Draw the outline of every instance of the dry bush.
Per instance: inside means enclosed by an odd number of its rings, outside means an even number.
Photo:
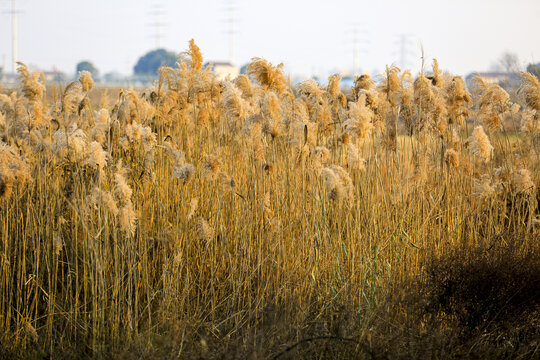
[[[454,249],[445,255],[426,259],[424,272],[420,278],[392,284],[393,292],[376,311],[371,324],[373,331],[370,336],[373,358],[388,359],[406,359],[441,358],[446,359],[469,358],[496,358],[500,359],[533,358],[538,350],[540,311],[540,258],[537,247],[533,249],[523,249],[518,238],[507,239],[513,245],[465,246]]]
[[[521,238],[517,237],[507,246],[495,245],[489,248],[458,249],[443,259],[435,260],[428,266],[426,283],[422,286],[427,295],[428,311],[442,313],[456,321],[463,327],[466,336],[472,331],[482,330],[487,331],[505,326],[533,324],[532,318],[539,315],[540,303],[540,255],[537,248],[523,249],[519,246]]]

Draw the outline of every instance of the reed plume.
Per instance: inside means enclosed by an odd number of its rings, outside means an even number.
[[[473,193],[470,195],[474,197],[485,198],[490,198],[496,194],[497,186],[496,184],[491,184],[492,180],[490,174],[485,174],[481,176],[481,180],[474,179]]]
[[[128,169],[122,166],[122,158],[116,163],[116,171],[114,175],[114,193],[117,199],[123,204],[131,201],[131,197],[133,193],[133,191],[127,182],[127,177],[126,179]]]
[[[220,171],[217,176],[221,189],[224,193],[228,193],[234,191],[236,187],[236,182],[233,177],[232,177],[225,172],[224,171]]]
[[[53,234],[53,247],[55,255],[58,256],[63,248],[64,244],[64,242],[61,235],[58,231],[55,231]]]
[[[339,204],[339,205],[344,204],[350,205],[354,199],[354,189],[352,180],[347,172],[341,167],[337,165],[333,165],[322,169],[321,174],[322,179],[327,191],[329,198]]]
[[[203,161],[201,168],[202,168],[202,174],[204,179],[211,180],[216,180],[221,169],[222,165],[221,160],[214,155],[205,155]]]
[[[102,190],[99,186],[95,186],[91,191],[89,195],[86,197],[85,202],[90,206],[96,209],[104,209],[115,217],[118,215],[118,208],[113,196],[110,192]]]
[[[448,166],[452,168],[456,168],[459,166],[460,160],[460,154],[455,150],[451,148],[446,150],[444,156],[445,162]]]
[[[86,158],[86,151],[88,143],[88,139],[86,134],[83,129],[78,128],[76,123],[69,125],[66,130],[62,129],[57,130],[53,135],[52,151],[53,151],[59,159],[75,162],[80,162]]]
[[[521,113],[520,126],[521,131],[526,132],[533,134],[540,135],[540,117],[536,110],[529,109]]]
[[[433,73],[432,82],[435,87],[439,88],[443,88],[445,84],[444,83],[444,79],[443,79],[441,70],[439,69],[439,65],[437,59],[434,58],[433,61],[433,67],[432,65]]]
[[[210,225],[204,218],[200,217],[197,218],[196,227],[196,232],[199,239],[199,240],[206,241],[210,241],[214,236],[214,230]]]
[[[78,112],[80,107],[83,102],[84,96],[82,84],[78,81],[74,81],[67,85],[63,93],[62,100],[62,113],[69,115],[73,113]]]
[[[111,121],[110,118],[109,113],[106,109],[102,109],[95,113],[96,122],[94,126],[90,131],[89,135],[91,140],[99,142],[102,146],[106,145],[108,134],[110,130]]]
[[[251,61],[246,70],[249,75],[254,77],[257,82],[266,88],[272,90],[276,91],[279,95],[283,93],[286,89],[286,79],[284,75],[282,69],[284,64],[280,64],[274,67],[270,62],[262,58],[254,57]]]
[[[347,164],[350,169],[358,171],[365,171],[366,169],[366,160],[360,156],[360,152],[358,148],[352,143],[348,143],[347,146]]]
[[[16,185],[24,186],[31,178],[28,166],[26,162],[18,153],[16,149],[11,146],[4,144],[0,140],[0,200],[5,200],[9,199],[12,193],[12,189]]]
[[[245,100],[244,100],[242,91],[231,83],[225,81],[224,86],[225,89],[223,93],[223,104],[226,110],[227,116],[234,120],[242,120],[246,118],[247,114],[248,106]]]
[[[173,177],[179,179],[183,184],[187,184],[189,182],[193,179],[195,173],[195,169],[193,165],[189,164],[186,164],[182,166],[174,169],[173,170]]]
[[[366,106],[365,103],[366,98],[365,94],[361,94],[356,102],[351,102],[349,106],[348,115],[348,119],[344,121],[343,125],[345,132],[353,135],[360,141],[368,139],[374,124],[372,123],[374,115],[373,111]]]
[[[361,92],[368,92],[374,89],[375,87],[375,82],[370,76],[370,75],[365,74],[363,75],[357,76],[354,81],[354,87],[353,89],[357,99]]]
[[[24,95],[29,101],[31,103],[40,102],[42,98],[45,91],[44,81],[44,77],[43,73],[37,72],[30,73],[26,65],[21,62],[17,62],[18,66],[17,71],[19,74],[19,80],[21,84],[21,90]]]
[[[494,148],[491,144],[487,135],[484,131],[483,127],[481,125],[474,128],[472,135],[467,140],[467,145],[471,153],[477,156],[485,162],[489,162],[493,156],[493,152]]]
[[[312,164],[313,168],[318,172],[325,166],[328,161],[330,157],[330,150],[325,147],[319,146],[314,149],[313,153]]]
[[[197,211],[199,202],[198,199],[199,198],[192,198],[190,201],[190,208],[187,217],[187,221],[191,221],[189,220],[194,216],[196,211]]]
[[[118,222],[120,230],[124,232],[127,235],[133,237],[136,230],[137,216],[133,207],[131,199],[128,199],[120,209],[119,209],[117,217]]]
[[[540,111],[540,83],[537,77],[530,73],[524,73],[521,73],[522,85],[519,91],[522,95],[526,104],[533,110]]]
[[[518,172],[514,174],[513,179],[513,184],[515,189],[517,193],[528,194],[533,194],[535,191],[535,185],[531,177],[529,170],[524,168],[518,171]]]
[[[181,54],[182,59],[188,64],[190,68],[192,73],[200,73],[202,69],[203,65],[203,59],[202,54],[199,47],[195,43],[193,38],[189,42],[189,50]]]
[[[472,80],[472,89],[474,94],[477,98],[478,116],[484,126],[490,130],[499,130],[502,126],[503,114],[509,110],[509,94],[497,84],[489,84],[479,76],[475,76]]]
[[[87,93],[92,89],[94,85],[94,81],[89,71],[81,71],[79,75],[79,82],[81,83],[83,91]]]
[[[326,89],[328,93],[331,98],[337,98],[339,93],[340,93],[340,88],[339,84],[341,79],[341,75],[339,74],[333,74],[329,76],[328,81],[327,89]]]
[[[467,117],[470,113],[469,109],[472,105],[471,95],[467,89],[465,82],[461,76],[454,76],[451,82],[447,84],[445,89],[447,101],[448,111],[450,116],[449,120],[450,124],[463,125]]]
[[[107,152],[103,150],[102,146],[98,141],[93,141],[87,146],[86,152],[88,155],[86,163],[92,167],[96,168],[101,172],[107,164],[107,160],[108,156]]]
[[[261,114],[263,115],[264,121],[262,131],[267,134],[271,135],[272,139],[280,136],[283,132],[282,111],[279,99],[274,92],[268,92],[266,96],[264,97],[261,108]]]
[[[243,74],[241,74],[236,77],[234,81],[234,85],[242,92],[242,96],[244,99],[248,99],[252,97],[254,95],[251,83],[249,77]]]

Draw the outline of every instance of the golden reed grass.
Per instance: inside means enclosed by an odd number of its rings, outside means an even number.
[[[339,74],[332,75],[326,88],[310,79],[292,87],[281,66],[254,57],[245,75],[220,81],[204,67],[201,51],[192,40],[176,67],[160,69],[159,80],[147,89],[120,91],[118,96],[96,99],[93,79],[86,71],[51,99],[42,75],[19,64],[19,87],[0,93],[0,337],[2,348],[19,354],[36,348],[45,353],[84,348],[91,357],[115,353],[116,345],[145,340],[149,350],[156,334],[166,334],[175,340],[170,351],[186,357],[224,341],[264,322],[268,309],[295,303],[291,327],[300,326],[302,316],[323,317],[342,303],[367,315],[358,321],[362,340],[369,336],[371,315],[376,316],[377,303],[391,292],[390,284],[422,275],[423,260],[440,257],[465,244],[489,244],[517,240],[513,246],[528,248],[538,247],[540,174],[539,137],[540,85],[532,74],[523,74],[522,97],[513,99],[500,87],[475,77],[472,96],[461,77],[442,72],[434,60],[432,76],[422,72],[415,77],[396,67],[388,67],[379,84],[365,74],[357,78],[353,89],[341,90]],[[511,132],[504,118],[509,111],[521,121],[523,132]],[[275,341],[266,348],[276,352],[283,344]]]

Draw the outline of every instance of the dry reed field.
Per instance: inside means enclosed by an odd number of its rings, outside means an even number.
[[[192,41],[175,68],[161,68],[155,85],[143,90],[124,89],[111,96],[96,88],[88,72],[66,86],[45,87],[42,76],[20,63],[18,88],[1,90],[0,99],[0,358],[233,359],[289,359],[540,358],[540,84],[534,75],[522,73],[522,85],[516,97],[477,76],[469,90],[462,77],[440,72],[436,59],[417,75],[390,65],[377,82],[364,74],[346,96],[340,88],[340,75],[332,75],[326,88],[309,79],[293,87],[281,67],[254,57],[245,75],[219,82],[203,64],[200,49]]]

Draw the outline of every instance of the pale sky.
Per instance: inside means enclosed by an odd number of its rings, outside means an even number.
[[[356,23],[360,30],[360,67],[366,71],[383,70],[386,64],[400,63],[400,36],[404,34],[407,38],[408,67],[416,73],[420,66],[420,44],[423,44],[427,62],[436,56],[442,69],[461,75],[474,71],[487,71],[504,51],[515,52],[523,63],[540,62],[540,0],[405,0],[340,0],[328,1],[306,0],[234,0],[236,11],[235,59],[238,66],[248,62],[252,56],[263,57],[274,63],[283,62],[290,74],[306,76],[325,76],[330,72],[351,70],[353,63],[353,30]],[[164,10],[161,46],[176,53],[186,49],[190,38],[194,38],[201,49],[205,60],[216,61],[229,59],[229,43],[226,0],[183,1],[163,0],[16,0],[21,13],[18,18],[19,40],[19,60],[43,70],[55,68],[73,75],[77,62],[90,59],[102,74],[113,71],[130,75],[139,57],[156,47],[156,39],[152,36],[157,30],[149,24],[155,23],[154,6],[161,5]],[[11,0],[0,0],[0,66],[5,63],[7,72],[11,71],[11,16],[3,12],[11,10]]]

